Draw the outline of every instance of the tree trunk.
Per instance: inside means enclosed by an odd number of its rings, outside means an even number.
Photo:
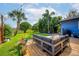
[[[24,33],[26,33],[26,30],[24,30]]]
[[[49,28],[49,24],[50,20],[49,22],[49,16],[48,18],[48,33],[50,33]]]
[[[20,27],[20,22],[21,21],[17,20],[17,26],[16,30],[14,34],[14,36],[17,34]]]
[[[3,15],[1,15],[1,19],[0,30],[0,42],[1,44],[4,40],[4,34],[3,23]]]

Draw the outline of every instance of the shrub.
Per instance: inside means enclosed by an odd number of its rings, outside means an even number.
[[[9,25],[5,24],[4,27],[4,36],[7,37],[11,36],[12,34],[12,29]]]
[[[27,22],[22,22],[20,25],[20,30],[24,31],[25,34],[26,30],[30,28],[31,26],[32,25]]]

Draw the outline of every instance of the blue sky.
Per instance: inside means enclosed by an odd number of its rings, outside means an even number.
[[[43,12],[44,14],[44,12],[47,8],[51,13],[53,11],[57,14],[54,16],[60,16],[58,15],[65,17],[70,10],[76,8],[74,9],[78,9],[79,11],[78,5],[79,7],[79,4],[71,4],[67,3],[69,4],[65,3],[56,3],[58,4],[52,3],[32,3],[34,4],[30,3],[25,3],[27,4],[24,4],[22,8],[23,8],[24,11],[27,18],[27,21],[33,25],[34,24],[40,19],[38,18],[41,18]],[[11,25],[9,26],[16,27],[16,21],[13,21],[9,18],[7,18],[7,13],[13,10],[20,8],[20,6],[23,4],[19,4],[15,3],[17,4],[9,3],[11,4],[7,3],[2,4],[4,3],[1,4],[0,2],[0,14],[1,14],[5,15],[6,19],[3,19],[6,21],[4,22]]]

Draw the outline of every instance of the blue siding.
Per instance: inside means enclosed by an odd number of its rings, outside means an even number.
[[[65,21],[61,23],[61,28],[61,32],[64,32],[62,30],[65,29],[66,30],[67,29],[71,31],[73,33],[79,33],[78,24],[78,20],[72,20],[70,21]]]

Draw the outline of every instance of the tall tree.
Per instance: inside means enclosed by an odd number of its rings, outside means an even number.
[[[52,33],[56,33],[60,31],[60,21],[62,18],[62,16],[57,16],[55,17],[51,17],[49,23],[49,32]],[[46,33],[48,33],[48,27],[47,29],[48,24],[48,20],[44,18],[41,18],[40,20],[39,18],[38,27],[39,32]]]
[[[14,35],[16,35],[20,27],[20,23],[22,20],[26,20],[27,18],[25,16],[24,12],[21,10],[23,9],[19,10],[14,10],[8,13],[8,16],[9,14],[10,18],[12,18],[12,19],[17,21],[17,27],[15,32]]]
[[[62,20],[62,16],[57,16],[55,17],[54,18],[53,23],[54,33],[56,33],[60,31],[60,20]]]
[[[76,9],[72,9],[72,11],[71,9],[67,16],[68,20],[70,18],[79,17],[79,13]]]
[[[53,12],[49,13],[49,9],[48,11],[47,9],[43,15],[44,19],[45,17],[47,21],[48,19],[48,33],[50,33],[49,29],[50,30],[49,26],[51,24],[49,23],[52,15],[55,15],[55,12]]]

